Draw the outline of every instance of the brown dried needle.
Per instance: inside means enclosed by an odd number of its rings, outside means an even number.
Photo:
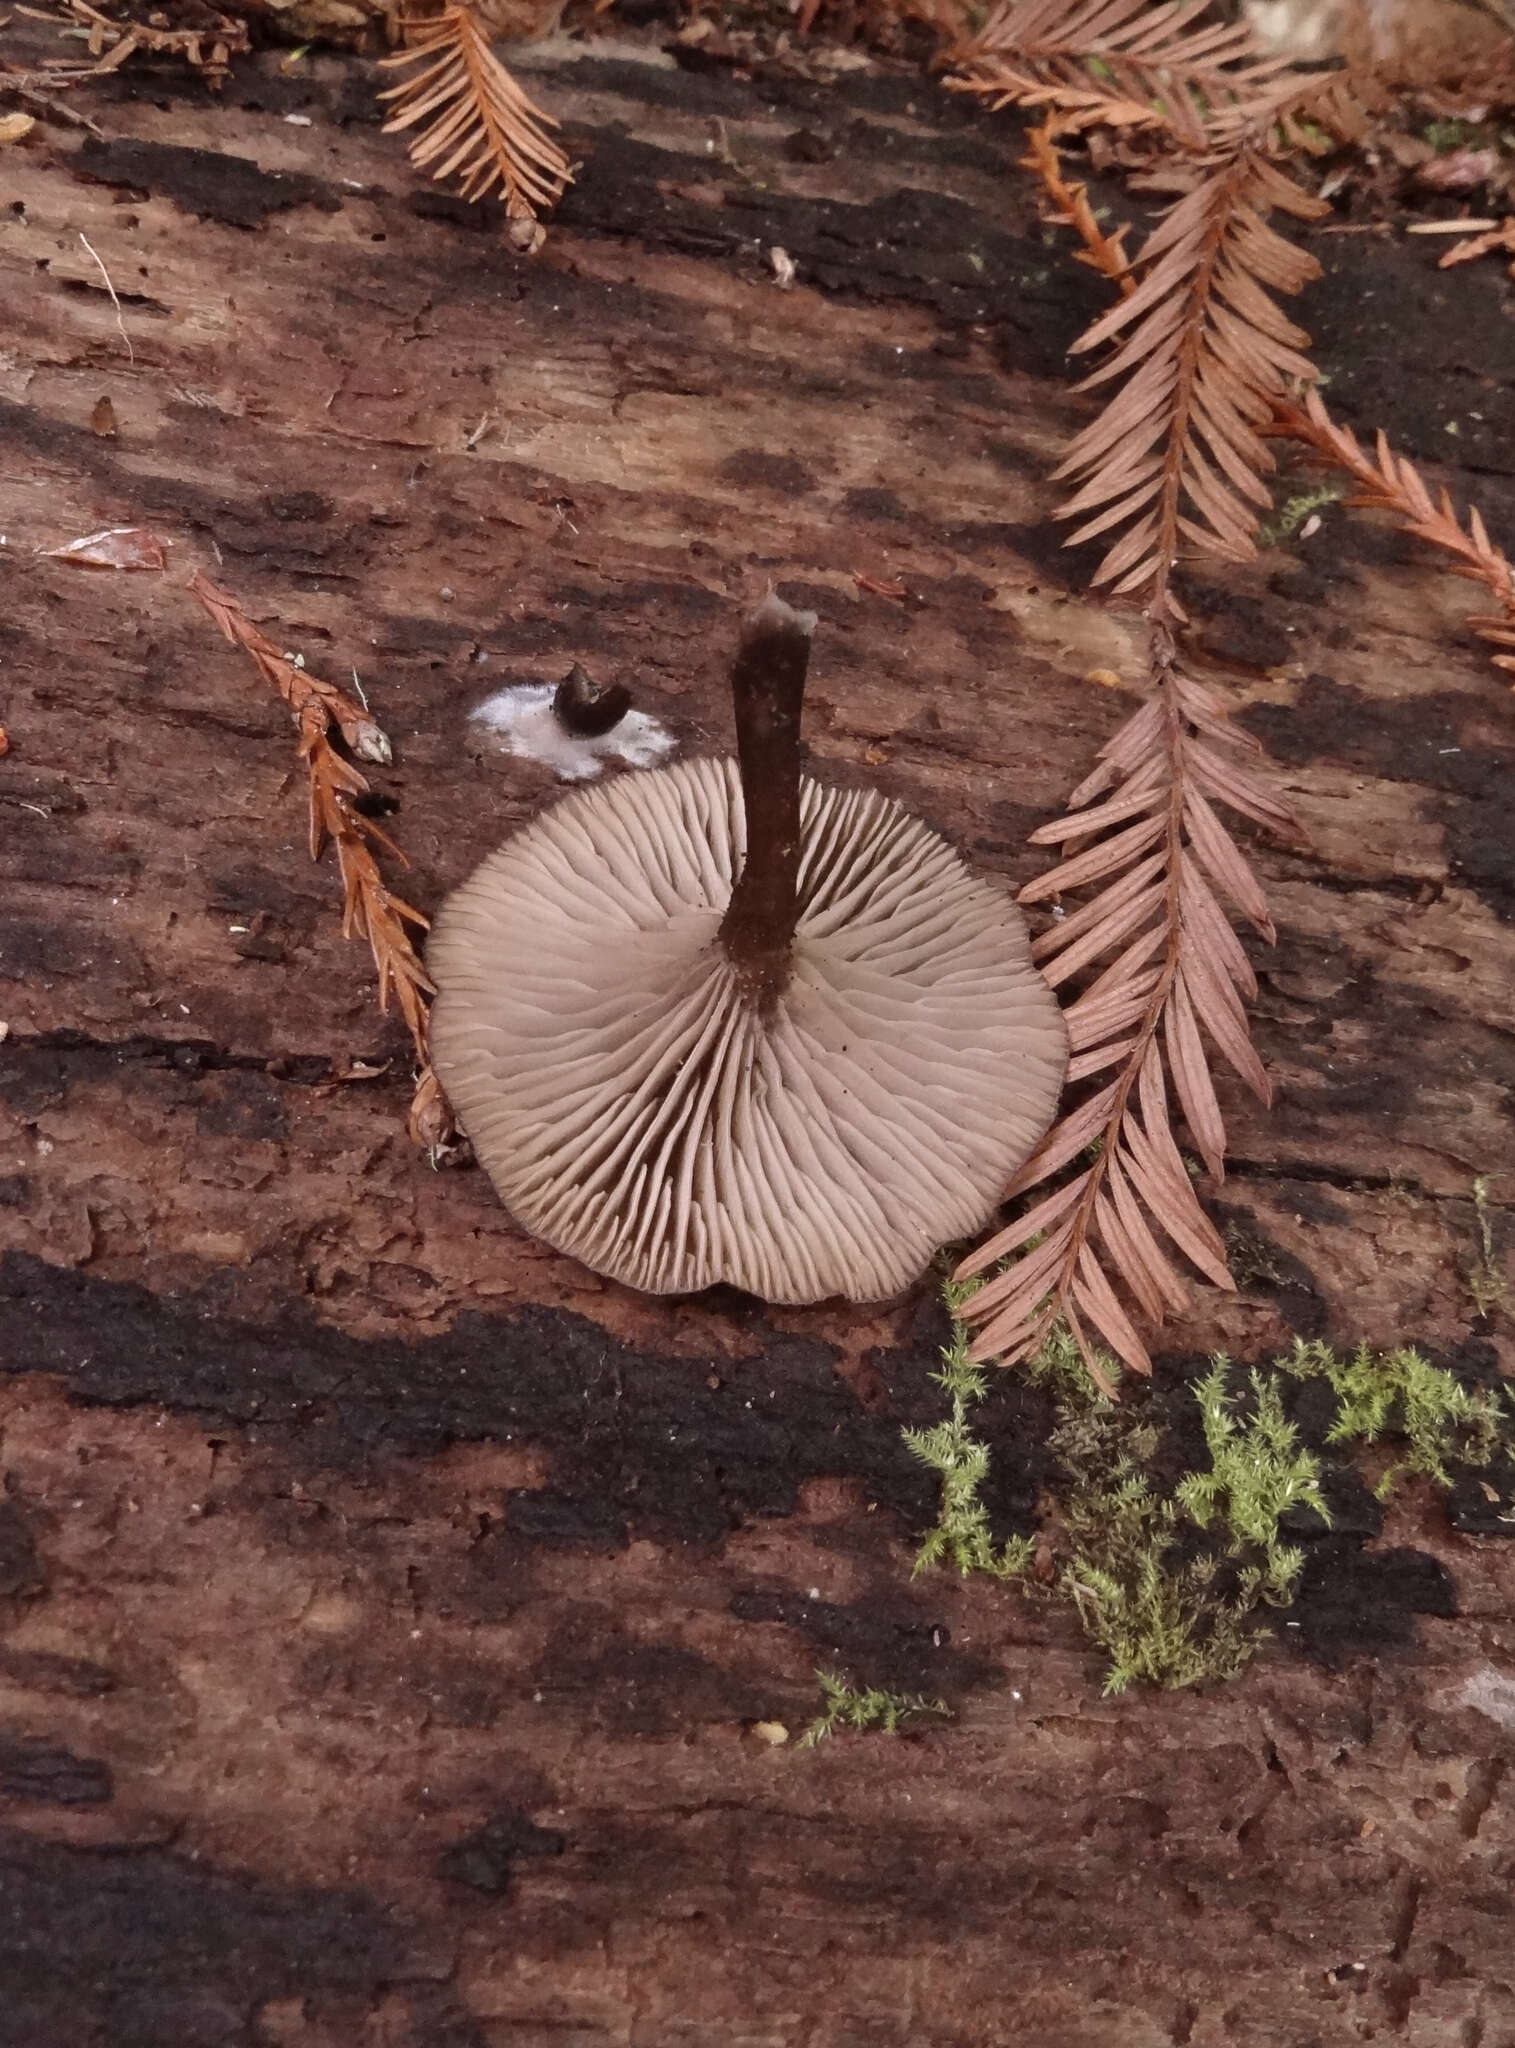
[[[997,108],[1010,104],[1048,109],[1066,130],[1098,125],[1160,133],[1184,148],[1206,149],[1216,122],[1236,111],[1251,119],[1287,67],[1287,60],[1263,57],[1246,23],[1202,23],[1210,0],[1182,0],[1154,7],[1146,0],[1009,0],[995,9],[979,32],[947,53],[951,87],[981,95]]]
[[[1065,465],[1085,481],[1069,511],[1096,514],[1074,539],[1126,525],[1096,577],[1146,594],[1152,694],[1102,752],[1100,766],[1071,796],[1066,817],[1032,836],[1066,849],[1062,864],[1022,893],[1028,902],[1091,887],[1097,891],[1035,942],[1049,980],[1078,990],[1067,1014],[1074,1052],[1070,1083],[1112,1074],[1066,1114],[1009,1190],[1014,1195],[1070,1175],[962,1265],[963,1279],[1020,1254],[969,1300],[978,1356],[1012,1359],[1034,1351],[1057,1319],[1066,1320],[1098,1378],[1091,1327],[1135,1370],[1150,1368],[1145,1346],[1116,1282],[1153,1326],[1188,1303],[1175,1252],[1217,1285],[1231,1286],[1221,1242],[1202,1210],[1173,1132],[1173,1099],[1208,1172],[1222,1177],[1226,1138],[1209,1062],[1216,1051],[1265,1103],[1270,1085],[1248,1037],[1244,1005],[1256,984],[1224,904],[1273,939],[1263,892],[1218,813],[1220,805],[1280,834],[1293,831],[1292,814],[1255,771],[1256,743],[1230,726],[1219,698],[1182,670],[1173,633],[1183,617],[1170,588],[1180,544],[1238,559],[1250,555],[1270,459],[1263,437],[1285,432],[1348,471],[1360,488],[1355,502],[1389,511],[1494,592],[1502,616],[1472,622],[1500,647],[1515,647],[1515,575],[1474,512],[1464,530],[1444,492],[1436,501],[1416,471],[1380,438],[1375,461],[1331,421],[1314,390],[1298,403],[1293,388],[1315,374],[1268,291],[1297,289],[1314,265],[1266,226],[1269,205],[1304,217],[1318,209],[1272,161],[1308,104],[1347,126],[1353,104],[1340,79],[1270,86],[1262,111],[1237,96],[1188,106],[1207,131],[1183,195],[1130,265],[1119,237],[1102,233],[1082,188],[1063,179],[1054,140],[1059,126],[1090,124],[1092,101],[1122,83],[1108,65],[1086,97],[1051,92],[1046,69],[1009,95],[1052,106],[1027,156],[1058,216],[1081,236],[1083,258],[1112,280],[1124,300],[1079,346],[1117,345],[1092,383],[1125,379]],[[1172,93],[1164,104],[1173,146],[1195,147]],[[1194,11],[1160,8],[1147,17],[1154,34]]]
[[[1070,799],[1066,816],[1033,836],[1067,856],[1022,894],[1028,903],[1093,890],[1035,944],[1049,981],[1070,987],[1071,1082],[1090,1084],[1012,1185],[1011,1194],[1058,1185],[963,1264],[964,1279],[1014,1257],[969,1300],[977,1355],[1011,1360],[1034,1352],[1057,1321],[1066,1321],[1096,1375],[1101,1338],[1135,1371],[1151,1369],[1132,1308],[1153,1327],[1188,1304],[1185,1264],[1224,1288],[1232,1285],[1220,1239],[1203,1211],[1173,1127],[1175,1107],[1206,1170],[1222,1179],[1227,1138],[1210,1064],[1217,1053],[1264,1102],[1270,1086],[1248,1036],[1245,1007],[1256,983],[1225,906],[1242,914],[1266,941],[1274,936],[1262,891],[1220,815],[1221,806],[1281,833],[1292,830],[1292,814],[1256,771],[1256,744],[1230,726],[1219,697],[1183,670],[1174,634],[1184,618],[1171,587],[1181,548],[1245,560],[1273,461],[1263,436],[1276,400],[1313,374],[1298,333],[1268,294],[1299,289],[1314,263],[1266,225],[1272,208],[1308,217],[1320,209],[1272,161],[1279,110],[1297,112],[1299,93],[1278,88],[1278,67],[1249,62],[1245,30],[1192,31],[1193,6],[1142,11],[1122,0],[1099,0],[1077,13],[1088,46],[1065,64],[1045,39],[1017,69],[1005,52],[1005,24],[1046,28],[1051,8],[1032,0],[999,15],[1000,96],[1051,107],[1050,123],[1130,125],[1138,91],[1148,92],[1154,125],[1188,164],[1184,189],[1129,265],[1119,240],[1101,234],[1083,193],[1062,181],[1050,125],[1032,139],[1031,160],[1058,211],[1083,237],[1086,259],[1115,281],[1123,299],[1077,345],[1110,351],[1088,385],[1116,387],[1102,414],[1077,438],[1061,471],[1082,486],[1064,511],[1084,519],[1075,540],[1116,532],[1095,579],[1143,596],[1150,625],[1150,694]],[[1155,50],[1176,58],[1165,90],[1145,70]],[[1098,38],[1124,22],[1127,38],[1117,62]]]
[[[68,14],[87,30],[87,43],[94,65],[73,71],[74,78],[100,76],[122,68],[138,51],[181,57],[204,76],[211,87],[218,90],[226,77],[232,56],[248,54],[251,46],[246,22],[238,17],[208,13],[209,19],[191,28],[169,28],[158,15],[150,22],[131,19],[119,21],[91,6],[88,0],[64,0]]]
[[[405,926],[428,927],[424,915],[388,889],[373,850],[378,845],[408,866],[405,855],[379,826],[354,806],[370,787],[362,772],[332,745],[333,728],[355,758],[387,765],[392,755],[387,737],[362,706],[337,687],[313,675],[281,653],[247,617],[238,601],[198,573],[188,587],[230,641],[241,646],[288,706],[299,733],[298,755],[306,762],[309,796],[309,846],[312,859],[319,859],[328,841],[335,845],[343,888],[343,936],[368,939],[378,973],[380,1009],[386,1012],[392,992],[411,1036],[420,1073],[410,1115],[411,1136],[434,1152],[450,1136],[450,1119],[429,1064],[427,998],[435,991]]]
[[[1272,431],[1297,442],[1350,476],[1358,487],[1347,506],[1385,511],[1395,517],[1406,532],[1454,557],[1454,573],[1485,584],[1500,607],[1499,617],[1479,616],[1468,621],[1475,632],[1498,647],[1515,650],[1515,567],[1490,538],[1476,507],[1470,508],[1465,528],[1445,488],[1434,497],[1413,463],[1393,450],[1380,431],[1372,456],[1360,446],[1351,430],[1332,422],[1316,390],[1306,392],[1302,405],[1284,401],[1276,405]],[[1495,667],[1515,674],[1515,653],[1498,653],[1491,657]]]
[[[1344,134],[1362,121],[1348,83],[1338,76],[1302,76],[1258,53],[1247,24],[1196,25],[1206,0],[1179,0],[1153,9],[1140,0],[1011,0],[957,56],[957,85],[994,101],[1046,107],[1057,129],[1144,124],[1174,157],[1183,189],[1130,261],[1122,302],[1090,327],[1073,352],[1105,351],[1105,358],[1080,388],[1111,393],[1098,417],[1078,435],[1057,475],[1079,486],[1062,511],[1082,521],[1068,544],[1109,536],[1108,550],[1094,578],[1121,593],[1151,592],[1183,548],[1232,560],[1248,560],[1273,461],[1263,437],[1275,401],[1314,379],[1305,334],[1284,317],[1273,294],[1296,292],[1319,271],[1315,261],[1268,225],[1272,211],[1308,220],[1328,209],[1287,176],[1279,161],[1299,145],[1305,116]],[[1085,203],[1082,218],[1069,215],[1099,267],[1108,268]],[[1055,159],[1050,128],[1033,145],[1033,165],[1043,176]]]
[[[1033,904],[1092,887],[1096,892],[1037,939],[1032,950],[1054,988],[1073,983],[1080,991],[1065,1012],[1072,1050],[1070,1085],[1110,1075],[1064,1115],[1007,1192],[1014,1196],[1079,1167],[1049,1195],[977,1249],[958,1271],[966,1279],[1019,1252],[1015,1263],[983,1285],[967,1304],[978,1356],[1012,1360],[1034,1353],[1057,1321],[1065,1320],[1099,1378],[1093,1331],[1137,1372],[1151,1369],[1147,1349],[1113,1283],[1119,1281],[1152,1326],[1188,1306],[1188,1291],[1172,1248],[1219,1287],[1231,1287],[1222,1243],[1205,1215],[1173,1132],[1171,1098],[1175,1096],[1195,1146],[1214,1179],[1223,1179],[1226,1133],[1209,1065],[1212,1046],[1265,1103],[1270,1085],[1248,1037],[1244,1007],[1257,985],[1223,904],[1236,907],[1269,943],[1274,935],[1263,892],[1215,808],[1219,803],[1277,831],[1291,829],[1291,814],[1250,764],[1260,748],[1228,723],[1219,699],[1180,667],[1168,620],[1158,615],[1152,629],[1152,694],[1104,748],[1096,771],[1072,793],[1066,817],[1032,834],[1033,843],[1060,845],[1067,858],[1020,893]]]
[[[539,214],[553,208],[572,176],[568,160],[548,131],[557,124],[528,98],[492,50],[485,30],[468,5],[453,5],[408,25],[413,39],[409,47],[381,61],[390,68],[420,67],[401,84],[378,96],[394,104],[384,132],[397,132],[425,123],[410,144],[410,157],[418,169],[432,166],[435,180],[456,178],[462,197],[473,202],[498,188],[518,239],[534,247],[541,231],[531,232]]]
[[[1515,647],[1515,568],[1489,536],[1476,506],[1470,509],[1465,527],[1445,489],[1434,495],[1410,460],[1394,451],[1380,430],[1371,455],[1349,429],[1334,422],[1313,384],[1300,397],[1274,396],[1270,421],[1259,430],[1266,436],[1292,440],[1349,476],[1359,488],[1347,502],[1348,509],[1382,510],[1397,518],[1405,532],[1455,557],[1454,573],[1485,584],[1500,607],[1499,617],[1475,617],[1468,623],[1483,637],[1502,647]],[[1083,244],[1076,259],[1100,271],[1128,298],[1136,286],[1123,245],[1124,227],[1107,237],[1097,222],[1083,185],[1066,179],[1056,145],[1060,123],[1051,115],[1031,131],[1022,167],[1036,173],[1058,221],[1074,230]],[[1515,655],[1496,654],[1493,665],[1515,672]]]

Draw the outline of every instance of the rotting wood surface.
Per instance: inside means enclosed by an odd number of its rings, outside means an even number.
[[[481,750],[463,721],[487,689],[587,664],[701,748],[730,741],[721,680],[738,608],[770,579],[821,613],[808,738],[821,772],[878,781],[1012,882],[1038,869],[1025,844],[1124,713],[1091,669],[1136,672],[1137,623],[1086,601],[1048,523],[1047,467],[1079,413],[1061,359],[1098,300],[1010,174],[1019,134],[901,73],[739,77],[677,70],[651,40],[535,59],[583,167],[541,260],[522,264],[468,210],[416,189],[355,61],[249,66],[215,103],[175,73],[138,65],[89,100],[105,140],[62,129],[0,154],[3,686],[0,1119],[0,2041],[5,2047],[520,2048],[541,2043],[1282,2048],[1380,2038],[1431,2048],[1515,2044],[1512,1580],[1506,1556],[1412,1497],[1387,1533],[1435,1552],[1458,1582],[1461,1618],[1419,1621],[1417,1644],[1326,1670],[1279,1650],[1216,1695],[1098,1700],[1099,1669],[1059,1610],[908,1567],[932,1500],[897,1431],[929,1415],[939,1321],[926,1294],[884,1311],[774,1313],[718,1296],[675,1307],[622,1294],[518,1235],[477,1172],[432,1173],[404,1137],[404,1039],[375,1017],[368,957],[336,934],[334,875],[304,858],[303,793],[284,712],[182,591],[202,566],[318,671],[363,684],[398,753],[384,784],[423,908],[554,792],[544,771]],[[1260,959],[1259,1041],[1279,1089],[1270,1117],[1233,1094],[1234,1168],[1220,1196],[1242,1290],[1201,1296],[1179,1344],[1265,1357],[1293,1331],[1497,1354],[1509,1322],[1474,1320],[1475,1180],[1515,1160],[1515,709],[1459,626],[1468,601],[1399,542],[1330,510],[1312,540],[1194,592],[1203,638],[1311,827],[1308,852],[1259,851],[1282,941]],[[1515,535],[1515,384],[1503,285],[1372,235],[1317,237],[1330,274],[1307,307],[1342,415],[1424,459],[1463,457],[1493,530]],[[815,1712],[814,1666],[950,1700],[958,1718],[920,1737],[769,1749],[748,1728]],[[114,523],[147,523],[173,544],[167,578],[86,573],[31,553]],[[1010,1382],[995,1427],[999,1512],[1024,1516],[1041,1472],[1037,1400]],[[1496,1247],[1509,1243],[1510,1177],[1489,1184]],[[85,234],[112,275],[136,361],[128,357]],[[394,1061],[379,1079],[335,1084],[354,1057]],[[798,288],[778,290],[771,247],[796,259]]]

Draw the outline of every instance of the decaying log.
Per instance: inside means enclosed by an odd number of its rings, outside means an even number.
[[[1027,843],[1122,717],[1140,622],[1088,601],[1047,520],[1053,455],[1082,414],[1061,365],[1100,291],[1043,233],[1012,169],[1020,135],[902,70],[685,71],[650,36],[537,52],[530,82],[563,118],[580,173],[537,260],[512,254],[493,215],[423,190],[377,122],[370,65],[329,55],[235,66],[221,95],[150,64],[90,89],[98,137],[50,125],[2,152],[0,724],[0,1247],[0,2043],[719,2044],[1279,2048],[1380,2036],[1431,2047],[1515,2041],[1509,1888],[1515,1589],[1498,1541],[1455,1536],[1430,1498],[1407,1497],[1383,1540],[1430,1550],[1453,1574],[1463,1613],[1329,1668],[1279,1647],[1217,1694],[1098,1701],[1099,1669],[1061,1608],[908,1568],[932,1498],[898,1431],[937,1412],[931,1294],[863,1313],[634,1298],[520,1236],[477,1171],[433,1172],[406,1138],[407,1042],[377,1015],[367,950],[339,937],[332,873],[310,864],[285,712],[185,593],[194,569],[235,592],[273,642],[366,693],[397,760],[374,777],[424,911],[556,789],[547,770],[489,750],[467,713],[508,681],[620,680],[694,752],[730,745],[723,676],[737,610],[769,581],[820,615],[808,736],[813,770],[895,793],[1010,884],[1039,871]],[[1218,1202],[1241,1292],[1205,1295],[1182,1347],[1263,1358],[1297,1332],[1508,1360],[1509,1321],[1476,1313],[1474,1179],[1507,1262],[1515,1066],[1511,699],[1459,626],[1470,600],[1400,543],[1329,508],[1312,539],[1189,591],[1201,643],[1311,828],[1306,849],[1257,848],[1282,940],[1257,959],[1274,1113],[1228,1096],[1235,1160]],[[1307,309],[1343,417],[1386,427],[1416,459],[1467,462],[1492,529],[1515,535],[1515,391],[1498,276],[1448,274],[1376,237],[1319,237],[1328,274]],[[958,1719],[917,1738],[771,1747],[749,1729],[814,1713],[816,1665],[951,1702]],[[998,1515],[1025,1516],[1043,1473],[1044,1408],[1012,1379],[994,1420]],[[33,552],[115,524],[148,525],[170,545],[164,575],[92,573]]]

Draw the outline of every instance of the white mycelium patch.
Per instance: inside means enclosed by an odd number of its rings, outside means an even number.
[[[472,721],[484,728],[507,753],[546,765],[564,782],[584,782],[596,778],[607,761],[618,761],[631,768],[648,768],[662,761],[674,750],[675,739],[656,719],[633,708],[612,729],[598,736],[581,736],[568,732],[553,712],[554,687],[548,683],[510,686],[485,699],[471,714]]]

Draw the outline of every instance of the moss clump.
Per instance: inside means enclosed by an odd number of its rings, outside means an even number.
[[[1285,1417],[1277,1385],[1254,1372],[1249,1397],[1229,1387],[1229,1362],[1219,1357],[1195,1389],[1211,1465],[1182,1475],[1170,1493],[1157,1490],[1148,1469],[1158,1448],[1158,1432],[1135,1411],[1107,1403],[1068,1410],[1051,1443],[1069,1483],[1061,1508],[1069,1551],[1059,1582],[1078,1609],[1085,1631],[1110,1660],[1104,1689],[1117,1693],[1138,1680],[1170,1689],[1235,1675],[1256,1649],[1262,1608],[1288,1603],[1302,1564],[1302,1553],[1280,1541],[1281,1518],[1294,1508],[1309,1507],[1327,1523],[1318,1463]]]
[[[919,1695],[904,1695],[876,1688],[862,1689],[855,1687],[839,1674],[819,1669],[816,1674],[823,1696],[823,1710],[800,1738],[799,1747],[814,1747],[841,1728],[896,1734],[904,1721],[923,1715],[949,1716],[949,1710],[943,1700],[930,1701]]]
[[[939,1519],[925,1538],[913,1568],[917,1575],[931,1566],[949,1563],[965,1576],[978,1571],[1002,1578],[1016,1578],[1030,1566],[1035,1547],[1029,1538],[1013,1537],[996,1549],[980,1490],[989,1468],[989,1448],[974,1438],[969,1423],[970,1412],[987,1396],[987,1369],[970,1359],[967,1332],[958,1317],[974,1288],[947,1282],[943,1294],[952,1324],[951,1343],[942,1351],[942,1370],[930,1376],[950,1397],[948,1418],[926,1430],[904,1429],[903,1436],[912,1453],[939,1474],[941,1489]]]
[[[1320,1489],[1320,1465],[1312,1453],[1300,1447],[1294,1426],[1285,1415],[1278,1377],[1250,1372],[1250,1412],[1242,1414],[1237,1396],[1228,1390],[1229,1361],[1221,1354],[1194,1389],[1202,1420],[1211,1469],[1189,1473],[1177,1485],[1176,1500],[1201,1530],[1220,1520],[1228,1530],[1233,1551],[1256,1551],[1264,1561],[1261,1587],[1270,1597],[1287,1598],[1303,1561],[1299,1552],[1278,1542],[1282,1517],[1299,1506],[1313,1508],[1326,1525],[1330,1520]]]
[[[1321,1343],[1296,1340],[1292,1355],[1277,1362],[1280,1370],[1298,1379],[1322,1378],[1330,1385],[1340,1404],[1327,1441],[1345,1446],[1376,1443],[1389,1435],[1403,1440],[1403,1456],[1386,1470],[1374,1491],[1384,1499],[1401,1476],[1417,1472],[1448,1488],[1454,1483],[1448,1462],[1479,1466],[1489,1463],[1507,1433],[1512,1411],[1493,1391],[1470,1390],[1444,1369],[1433,1366],[1411,1347],[1375,1355],[1361,1344],[1349,1360],[1340,1359]]]
[[[1271,518],[1263,521],[1258,530],[1258,544],[1265,548],[1281,546],[1294,537],[1312,514],[1344,499],[1350,486],[1331,480],[1289,496],[1275,510]]]
[[[1123,1461],[1108,1489],[1076,1491],[1067,1518],[1073,1553],[1058,1582],[1074,1602],[1087,1637],[1107,1656],[1106,1693],[1118,1693],[1140,1680],[1169,1690],[1233,1676],[1250,1660],[1256,1642],[1254,1574],[1227,1574],[1215,1553],[1184,1556],[1177,1503],[1154,1494],[1144,1478]]]
[[[1289,1605],[1299,1580],[1304,1554],[1283,1533],[1330,1526],[1320,1456],[1301,1440],[1285,1399],[1292,1380],[1324,1379],[1336,1395],[1337,1411],[1325,1441],[1342,1450],[1396,1436],[1404,1452],[1378,1483],[1380,1498],[1408,1471],[1452,1486],[1451,1465],[1486,1464],[1509,1437],[1510,1410],[1496,1394],[1468,1388],[1409,1348],[1375,1356],[1365,1345],[1344,1361],[1322,1344],[1296,1341],[1292,1355],[1242,1375],[1221,1355],[1192,1386],[1207,1459],[1160,1482],[1158,1470],[1175,1434],[1154,1422],[1152,1400],[1112,1403],[1091,1381],[1067,1333],[1056,1332],[1027,1370],[1056,1402],[1058,1421],[1049,1442],[1063,1481],[1046,1503],[1043,1538],[1019,1535],[997,1544],[981,1496],[991,1454],[972,1431],[972,1412],[988,1395],[988,1369],[972,1362],[959,1318],[967,1290],[946,1295],[954,1326],[937,1381],[951,1398],[949,1417],[931,1429],[905,1431],[907,1445],[942,1481],[939,1517],[918,1551],[916,1571],[941,1563],[1041,1588],[1032,1562],[1052,1556],[1051,1584],[1073,1602],[1087,1635],[1107,1657],[1106,1691],[1117,1692],[1138,1681],[1172,1689],[1236,1675],[1267,1633],[1268,1612]]]

